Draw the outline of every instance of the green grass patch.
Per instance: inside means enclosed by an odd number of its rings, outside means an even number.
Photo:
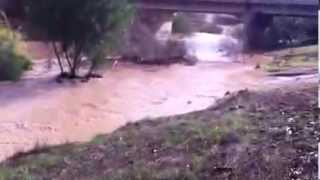
[[[292,48],[280,50],[274,51],[267,53],[267,55],[274,56],[282,56],[289,55],[293,56],[298,55],[312,55],[317,56],[318,50],[318,46],[316,45],[312,45],[310,46],[306,46],[302,47]]]
[[[268,72],[275,72],[286,71],[299,68],[317,68],[318,64],[318,61],[315,59],[310,59],[304,56],[295,56],[293,57],[277,59],[272,62],[270,62],[261,65],[262,69],[263,69]]]
[[[272,52],[267,54],[267,56],[271,56],[273,59],[263,64],[261,64],[262,69],[268,72],[275,72],[286,71],[299,68],[317,68],[318,66],[318,56],[317,58],[318,51],[318,47],[316,46],[306,46],[308,47],[295,48],[278,51]]]
[[[30,173],[28,168],[20,167],[16,169],[1,167],[0,168],[0,180],[36,180],[35,176],[34,176]]]
[[[93,139],[90,141],[90,144],[96,145],[100,145],[106,143],[106,136],[104,135],[99,135],[97,136]]]
[[[0,180],[17,180],[15,179],[24,180],[35,180],[40,179],[35,175],[40,174],[48,174],[52,168],[55,168],[64,164],[64,160],[70,154],[79,152],[81,146],[74,145],[70,144],[65,144],[67,145],[62,145],[58,147],[37,147],[33,151],[25,153],[18,154],[13,157],[11,161],[4,164],[0,165]]]

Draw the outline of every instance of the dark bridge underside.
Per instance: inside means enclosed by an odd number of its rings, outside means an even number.
[[[309,16],[316,17],[319,6],[318,0],[133,0],[136,7],[140,9],[159,10],[163,10],[176,12],[178,11],[191,12],[214,13],[239,14],[245,14],[249,12],[257,12],[271,15],[286,16]],[[9,15],[16,16],[22,16],[23,13],[22,2],[26,0],[0,0],[0,9],[6,11]]]
[[[135,4],[137,8],[142,9],[155,10],[178,11],[189,12],[214,13],[237,14],[245,14],[249,12],[257,12],[265,14],[280,16],[298,16],[313,17],[317,16],[318,8],[318,0],[136,0]]]

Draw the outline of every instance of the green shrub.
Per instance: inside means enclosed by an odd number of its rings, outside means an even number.
[[[16,33],[5,27],[0,27],[0,81],[8,80],[12,81],[16,81],[19,80],[25,70],[27,70],[31,69],[32,64],[30,60],[29,60],[25,57],[21,51],[22,51],[22,47],[19,34]]]
[[[86,76],[88,76],[104,61],[107,54],[107,50],[112,49],[112,43],[122,35],[126,27],[130,23],[130,19],[134,11],[128,0],[80,0],[30,0],[26,2],[26,12],[29,22],[41,32],[45,33],[48,41],[53,47],[60,68],[61,74],[66,74],[71,78],[77,78],[83,74],[79,74],[79,70],[84,63],[82,57],[86,57],[90,65]]]

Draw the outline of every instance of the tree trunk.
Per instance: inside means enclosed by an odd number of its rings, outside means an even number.
[[[58,62],[61,74],[64,74],[64,71],[62,62],[58,51],[56,46],[54,42],[52,44],[54,51],[56,57]]]

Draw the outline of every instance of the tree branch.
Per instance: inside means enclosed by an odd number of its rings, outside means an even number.
[[[55,42],[52,42],[52,46],[54,50],[55,56],[56,56],[60,69],[62,75],[64,72],[63,66],[60,55],[56,46]]]

